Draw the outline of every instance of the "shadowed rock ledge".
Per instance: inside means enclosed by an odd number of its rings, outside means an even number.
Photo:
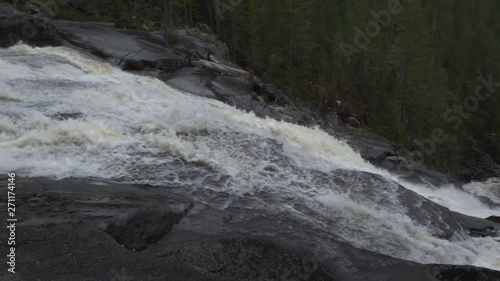
[[[290,218],[276,216],[263,210],[241,210],[233,208],[218,210],[202,204],[194,203],[188,198],[171,193],[167,188],[122,185],[81,179],[55,180],[37,179],[18,179],[16,184],[18,216],[19,221],[16,227],[18,237],[16,275],[4,271],[0,273],[0,280],[80,281],[163,280],[315,280],[378,281],[383,280],[404,281],[450,281],[463,280],[488,281],[499,280],[500,272],[469,266],[435,265],[425,265],[401,260],[359,249],[337,241],[321,241],[320,234],[300,222]],[[0,202],[6,202],[5,194],[1,194]],[[5,240],[5,231],[0,239]]]

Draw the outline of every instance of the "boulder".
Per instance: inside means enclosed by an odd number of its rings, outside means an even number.
[[[224,102],[245,110],[249,111],[253,109],[251,92],[253,83],[253,76],[248,72],[240,68],[204,60],[194,61],[193,64],[196,68],[196,73],[205,86],[211,92],[215,95],[217,99]]]
[[[4,17],[19,16],[24,14],[12,6],[1,3],[0,4],[0,17]]]
[[[196,66],[208,73],[212,73],[215,75],[221,76],[241,79],[245,83],[246,87],[250,89],[252,82],[253,76],[249,72],[238,67],[231,66],[220,63],[213,62],[205,60],[200,60],[193,63]]]
[[[211,34],[213,33],[213,31],[211,27],[206,24],[199,22],[197,22],[195,26],[197,29],[204,33]]]
[[[57,14],[59,10],[59,6],[57,2],[55,1],[25,1],[24,7],[28,15],[31,15],[39,17],[49,18],[53,17]]]
[[[107,60],[111,63],[120,66],[123,70],[136,71],[154,69],[165,72],[173,72],[182,68],[189,63],[185,56],[169,48],[165,47],[161,32],[138,31],[115,28],[113,24],[99,23],[81,23],[65,21],[53,21],[60,31],[64,40],[67,42],[70,47],[82,49],[85,52],[89,52]]]
[[[361,126],[361,122],[357,120],[357,119],[353,117],[349,117],[348,120],[348,124],[353,127],[356,128],[362,127]]]
[[[495,157],[495,150],[494,148],[495,138],[487,138],[487,140],[480,141],[472,138],[469,138],[469,143],[471,147],[471,152],[464,163],[464,169],[457,173],[458,179],[463,182],[480,181],[484,181],[490,178],[500,177],[500,164],[495,161],[493,157]],[[489,154],[493,151],[493,155]]]
[[[460,227],[455,218],[453,213],[448,209],[435,203],[400,185],[379,175],[366,172],[344,170],[336,170],[332,177],[341,179],[343,182],[337,180],[337,185],[342,187],[338,192],[349,192],[351,199],[353,199],[361,205],[365,205],[369,202],[386,210],[403,208],[406,215],[416,224],[428,227],[434,236],[446,239],[450,239]],[[392,194],[393,198],[388,198],[387,195],[381,197],[381,194]],[[321,177],[319,174],[315,176]]]
[[[333,127],[336,137],[346,142],[352,148],[356,151],[365,159],[375,165],[379,165],[383,161],[385,157],[396,155],[394,149],[394,145],[388,140],[371,132],[363,130],[358,130],[344,126]]]
[[[491,216],[487,218],[486,219],[493,222],[498,223],[500,224],[500,217],[496,216]]]
[[[89,1],[87,0],[66,0],[68,4],[74,8],[83,12],[87,13],[88,11],[87,12]]]
[[[420,164],[416,164],[410,161],[401,163],[397,170],[391,170],[402,177],[406,181],[418,184],[422,184],[427,185],[431,187],[438,187],[449,184],[449,178],[444,174],[430,169]]]
[[[193,52],[198,52],[203,55],[200,56],[208,59],[211,55],[225,60],[229,60],[230,54],[229,49],[225,43],[220,40],[213,34],[209,34],[205,33],[197,28],[192,29],[178,29],[173,31],[173,32],[179,40],[178,45],[182,46],[187,49]]]
[[[500,237],[500,221],[496,222],[490,219],[491,218],[483,219],[467,216],[459,213],[453,212],[453,215],[455,219],[464,231],[465,230],[470,235],[474,237]]]
[[[34,46],[60,45],[60,35],[58,29],[53,25],[43,19],[34,17],[19,15],[13,15],[15,16],[4,17],[0,17],[0,47],[8,47],[16,44],[21,41]]]
[[[272,104],[280,106],[284,106],[290,104],[290,99],[285,95],[281,89],[274,85],[269,83],[265,83],[259,80],[254,78],[254,91],[260,96],[268,103],[272,103]]]
[[[350,105],[344,102],[340,101],[335,101],[329,104],[332,104],[333,108],[337,114],[341,119],[346,121],[346,123],[348,123],[347,121],[349,117],[352,117],[354,113]]]
[[[166,84],[171,86],[184,92],[203,97],[213,99],[217,99],[217,96],[206,86],[206,82],[200,74],[198,69],[193,67],[186,67],[171,74],[165,77],[161,76],[160,77]]]
[[[400,156],[396,154],[388,154],[382,157],[378,160],[373,163],[379,167],[390,171],[395,174],[402,176],[406,176],[408,177],[413,174],[413,170],[415,169],[415,164],[410,161],[404,157]]]

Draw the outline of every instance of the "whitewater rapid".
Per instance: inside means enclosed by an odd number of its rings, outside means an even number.
[[[249,198],[249,207],[291,213],[314,224],[342,240],[355,246],[400,258],[425,263],[469,264],[500,270],[500,242],[492,238],[467,238],[450,241],[436,238],[427,226],[415,223],[397,203],[398,183],[435,202],[461,213],[477,217],[500,216],[500,210],[490,208],[470,193],[458,190],[453,185],[437,188],[403,182],[397,176],[369,164],[345,143],[316,128],[309,128],[270,119],[262,119],[217,101],[202,98],[178,91],[153,78],[126,73],[105,63],[88,58],[74,51],[60,47],[32,48],[25,45],[19,45],[0,50],[0,173],[15,171],[20,175],[32,177],[77,178],[83,177],[168,187],[192,196],[199,201],[221,209],[240,203],[239,198]],[[370,196],[355,192],[357,187],[374,190]],[[360,172],[381,175],[382,181],[365,176]]]

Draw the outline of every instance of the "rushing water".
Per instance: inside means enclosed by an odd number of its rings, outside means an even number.
[[[268,119],[262,119],[219,102],[198,97],[172,89],[156,79],[130,74],[63,48],[31,48],[23,44],[0,51],[0,172],[14,171],[25,176],[43,176],[59,178],[86,177],[161,186],[189,195],[199,201],[221,209],[236,205],[279,212],[285,212],[314,224],[335,237],[354,246],[405,259],[426,263],[472,264],[500,270],[500,243],[492,238],[465,238],[452,241],[436,238],[434,230],[409,218],[397,195],[398,183],[452,210],[478,217],[500,214],[500,210],[488,207],[471,194],[449,186],[434,188],[402,182],[395,176],[366,162],[346,144],[320,130]]]
[[[463,189],[471,193],[488,198],[495,203],[500,204],[500,178],[492,178],[484,182],[472,182],[463,186]]]

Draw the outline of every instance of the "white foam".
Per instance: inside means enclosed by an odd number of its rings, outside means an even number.
[[[280,121],[259,118],[217,101],[205,99],[179,92],[156,79],[125,73],[104,63],[91,60],[64,48],[32,48],[22,45],[0,50],[0,84],[9,100],[0,100],[0,173],[16,170],[25,176],[82,177],[135,180],[142,183],[179,186],[189,193],[196,193],[200,200],[216,200],[222,209],[233,200],[203,197],[201,188],[235,196],[253,195],[256,206],[272,205],[288,210],[293,210],[356,246],[401,258],[427,263],[470,264],[500,269],[500,244],[488,238],[451,242],[433,237],[430,230],[411,221],[398,204],[395,184],[389,182],[383,186],[373,186],[374,190],[371,198],[354,192],[358,186],[370,185],[370,178],[348,179],[351,187],[342,186],[326,176],[340,169],[371,172],[398,181],[406,187],[454,210],[479,217],[498,213],[470,195],[451,186],[433,189],[400,181],[397,177],[366,162],[345,143],[330,136],[317,128],[308,128]],[[53,118],[58,114],[75,114],[71,119]],[[189,166],[185,162],[194,162],[198,164]]]
[[[480,218],[486,218],[493,215],[498,216],[500,215],[500,209],[494,209],[489,207],[475,196],[467,192],[461,191],[452,185],[448,185],[439,187],[432,187],[413,184],[401,181],[401,184],[407,188],[429,199],[434,202],[446,207],[453,211]]]
[[[471,193],[476,195],[485,197],[489,199],[498,204],[500,204],[500,178],[491,178],[484,182],[472,182],[463,186],[463,189]]]
[[[385,253],[394,256],[405,255],[405,259],[419,262],[434,263],[450,263],[450,257],[453,257],[453,263],[479,266],[499,269],[500,261],[500,239],[480,238],[472,238],[453,242],[436,238],[429,235],[425,227],[417,226],[406,216],[393,212],[377,209],[353,202],[349,197],[341,194],[329,194],[318,198],[326,209],[326,214],[335,217],[339,220],[345,220],[342,224],[343,230],[341,234],[346,239],[350,239],[351,243],[357,247]]]

